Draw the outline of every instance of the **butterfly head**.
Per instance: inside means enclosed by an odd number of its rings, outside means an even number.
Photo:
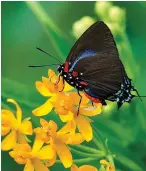
[[[62,64],[58,66],[57,70],[60,74],[62,77],[62,73],[64,70],[64,64]]]

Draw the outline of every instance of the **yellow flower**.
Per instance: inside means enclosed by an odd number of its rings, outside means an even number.
[[[110,163],[105,160],[100,160],[100,164],[101,164],[106,166],[106,171],[115,171],[115,169]]]
[[[66,130],[68,130],[68,125],[75,125],[74,130],[76,130],[76,126],[78,127],[79,131],[87,142],[91,140],[93,136],[92,129],[89,119],[86,117],[90,116],[94,116],[101,113],[101,103],[95,104],[94,108],[91,104],[88,104],[89,100],[82,92],[81,96],[82,94],[82,100],[80,106],[79,113],[77,116],[78,111],[78,107],[80,98],[78,94],[75,92],[70,92],[68,93],[62,94],[58,94],[56,98],[56,101],[53,102],[53,100],[51,103],[54,107],[56,113],[59,114],[60,119],[64,122],[69,122],[66,126]]]
[[[71,171],[97,171],[98,169],[96,167],[88,165],[84,165],[80,167],[77,167],[74,163],[71,168]]]
[[[68,110],[66,114],[67,115],[62,115],[59,113],[58,113],[60,118],[63,122],[67,122],[66,129],[67,130],[71,130],[69,129],[70,125],[75,125],[74,127],[74,131],[76,130],[76,126],[77,127],[79,131],[82,135],[86,141],[88,141],[92,140],[93,134],[91,125],[90,122],[92,121],[87,118],[89,116],[94,116],[101,113],[101,107],[102,107],[101,103],[95,104],[94,108],[91,104],[86,103],[89,101],[83,94],[82,96],[82,102],[80,106],[79,112],[78,116],[77,113],[78,107],[70,108],[69,112]],[[79,97],[76,97],[76,100],[79,101]],[[56,108],[55,110],[57,110]]]
[[[68,92],[70,93],[60,94],[56,97],[56,101],[50,103],[54,106],[54,108],[57,114],[59,114],[60,119],[64,122],[68,122],[70,123],[66,125],[75,125],[75,128],[73,129],[76,129],[76,125],[86,141],[90,141],[91,140],[93,136],[92,129],[89,119],[86,117],[90,116],[94,116],[101,113],[101,103],[95,104],[94,103],[94,107],[90,104],[88,104],[89,100],[82,92],[81,96],[82,94],[82,100],[80,106],[79,113],[77,116],[78,111],[78,107],[80,98],[78,94],[75,92]],[[68,129],[67,127],[66,130]]]
[[[39,139],[35,138],[35,140],[32,149],[29,144],[16,144],[14,148],[13,147],[13,151],[9,152],[9,155],[19,164],[25,164],[24,171],[42,171],[49,171],[49,170],[45,164],[45,162],[46,162],[53,159],[54,155],[54,151],[50,145],[43,146],[44,142]]]
[[[94,105],[96,106],[94,108],[89,102],[88,104],[89,100],[82,92],[82,99],[79,110],[79,114],[77,116],[80,97],[77,92],[59,92],[60,89],[56,88],[57,75],[56,77],[55,73],[51,70],[49,70],[49,79],[43,77],[43,83],[39,82],[40,83],[37,82],[36,86],[38,90],[42,95],[51,96],[47,102],[33,111],[33,114],[37,116],[41,116],[50,112],[54,106],[55,113],[59,114],[59,115],[62,121],[65,122],[72,121],[73,124],[75,124],[75,130],[77,125],[80,132],[86,141],[90,141],[93,137],[92,128],[90,124],[89,119],[86,118],[89,116],[94,116],[101,113],[101,106],[103,106],[99,103]],[[60,86],[61,88],[60,83],[63,87],[61,80],[58,85],[58,87]],[[65,91],[70,89],[67,85]],[[50,82],[48,81],[52,78],[54,79],[50,81]],[[43,86],[38,86],[38,84],[42,85]]]
[[[26,143],[26,141],[24,137],[24,135],[32,135],[32,125],[30,121],[28,120],[31,118],[27,118],[22,121],[22,111],[20,107],[16,102],[15,100],[11,99],[7,99],[7,101],[13,103],[16,107],[17,111],[16,113],[16,117],[11,111],[3,109],[2,108],[1,114],[2,124],[2,128],[1,130],[2,136],[7,135],[3,140],[1,145],[1,149],[5,151],[8,150],[12,149],[17,142],[20,143]]]
[[[51,111],[53,107],[52,102],[55,101],[56,101],[57,95],[60,94],[64,95],[65,94],[63,93],[68,91],[72,89],[72,87],[68,84],[65,82],[64,92],[59,92],[63,89],[63,82],[61,77],[60,80],[57,84],[58,79],[59,79],[57,75],[56,76],[55,72],[50,69],[48,71],[48,78],[46,77],[42,77],[42,82],[38,81],[36,81],[36,87],[37,89],[40,93],[42,95],[49,98],[43,105],[33,110],[32,113],[37,116],[42,116],[47,114]]]
[[[71,171],[97,171],[99,170],[95,167],[90,165],[84,165],[80,167],[77,167],[74,163],[71,167]],[[114,167],[108,162],[105,160],[100,160],[100,164],[107,166],[105,167],[107,168],[103,167],[99,169],[101,170],[106,171],[115,171]]]
[[[79,102],[79,94],[78,96],[77,92],[69,92],[67,93],[61,94],[63,93],[61,93],[57,95],[56,100],[51,102],[51,103],[54,107],[55,112],[60,115],[68,115],[69,111],[75,110],[74,109],[76,104],[76,106],[77,106]],[[82,101],[83,104],[84,100],[84,98]]]
[[[48,123],[46,120],[42,119],[40,119],[40,123],[42,127],[34,129],[35,134],[36,132],[37,139],[39,139],[45,142],[46,143],[51,145],[53,149],[55,154],[57,153],[57,154],[62,162],[65,168],[67,168],[71,166],[72,164],[72,156],[70,151],[67,145],[65,144],[79,144],[83,142],[84,140],[81,134],[71,134],[66,131],[58,131],[57,133],[57,125],[54,121],[50,120]],[[52,165],[56,161],[56,157],[54,157],[52,161],[48,162],[48,166]]]

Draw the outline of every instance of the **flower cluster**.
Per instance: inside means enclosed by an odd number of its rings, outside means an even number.
[[[31,117],[26,119],[22,120],[22,111],[20,107],[15,100],[11,99],[7,99],[7,101],[13,103],[16,107],[16,115],[9,110],[2,109],[2,136],[7,136],[3,139],[1,148],[4,152],[9,150],[9,155],[19,164],[25,164],[24,171],[32,171],[34,170],[39,171],[41,170],[48,171],[50,166],[52,166],[56,161],[58,157],[62,163],[65,168],[71,167],[71,171],[94,170],[98,170],[94,167],[89,165],[78,167],[73,163],[72,154],[69,145],[78,145],[85,141],[90,142],[93,137],[93,132],[91,124],[92,121],[87,117],[94,116],[100,114],[102,105],[99,103],[92,105],[88,98],[82,93],[82,101],[80,107],[79,113],[77,115],[78,109],[78,104],[80,99],[77,93],[73,91],[72,87],[66,83],[63,91],[59,91],[64,87],[62,79],[58,82],[58,77],[55,72],[49,69],[48,72],[48,77],[42,77],[42,81],[36,81],[36,88],[40,94],[47,98],[46,102],[32,111],[35,116],[43,116],[49,114],[53,109],[64,124],[62,128],[58,129],[58,125],[52,120],[47,121],[41,117],[40,120],[40,126],[32,129],[32,122],[30,121]],[[105,160],[100,160],[101,167],[108,170],[114,171],[114,167],[109,163]],[[30,135],[34,135],[33,145],[30,140],[26,137]]]
[[[109,27],[114,35],[115,36],[121,36],[125,30],[125,21],[126,19],[125,14],[125,10],[117,6],[113,6],[112,2],[99,1],[95,3],[95,13],[97,16],[97,18],[93,18],[89,16],[85,16],[80,19],[81,20],[76,21],[73,25],[73,35],[77,38],[79,38],[84,31],[90,26],[98,20],[103,20]]]
[[[33,114],[37,116],[42,116],[47,114],[51,112],[53,108],[63,122],[66,122],[66,126],[65,124],[64,129],[68,130],[70,133],[75,134],[76,127],[77,127],[79,131],[86,141],[90,141],[92,139],[93,135],[92,130],[89,119],[86,117],[91,116],[93,116],[101,113],[101,104],[99,103],[94,105],[94,107],[89,103],[89,99],[83,94],[82,95],[82,101],[80,105],[79,115],[77,115],[78,106],[80,98],[78,94],[76,92],[72,92],[68,91],[73,89],[73,88],[66,83],[64,90],[65,91],[59,91],[62,90],[63,84],[62,80],[56,85],[57,80],[58,78],[53,71],[49,69],[48,72],[48,78],[44,77],[42,77],[42,82],[36,82],[36,87],[40,94],[46,97],[48,97],[48,99],[44,104],[32,111]]]

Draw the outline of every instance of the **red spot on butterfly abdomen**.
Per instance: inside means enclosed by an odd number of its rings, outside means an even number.
[[[81,81],[80,84],[86,86],[89,84],[83,81]]]
[[[103,102],[99,99],[91,96],[84,92],[85,96],[93,102],[97,103],[101,103]]]
[[[72,72],[72,76],[77,77],[78,76],[78,72],[74,71]]]

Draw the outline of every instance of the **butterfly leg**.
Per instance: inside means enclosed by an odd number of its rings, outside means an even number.
[[[62,90],[58,91],[61,92],[64,90],[65,84],[65,80],[63,78],[63,85]]]
[[[60,81],[60,79],[61,75],[59,75],[58,79],[55,84],[56,86]]]
[[[95,102],[91,101],[92,106],[94,107],[94,103]]]
[[[79,115],[79,111],[81,102],[82,101],[82,97],[79,91],[78,92],[79,97],[80,95],[80,99],[78,107],[77,116]]]

